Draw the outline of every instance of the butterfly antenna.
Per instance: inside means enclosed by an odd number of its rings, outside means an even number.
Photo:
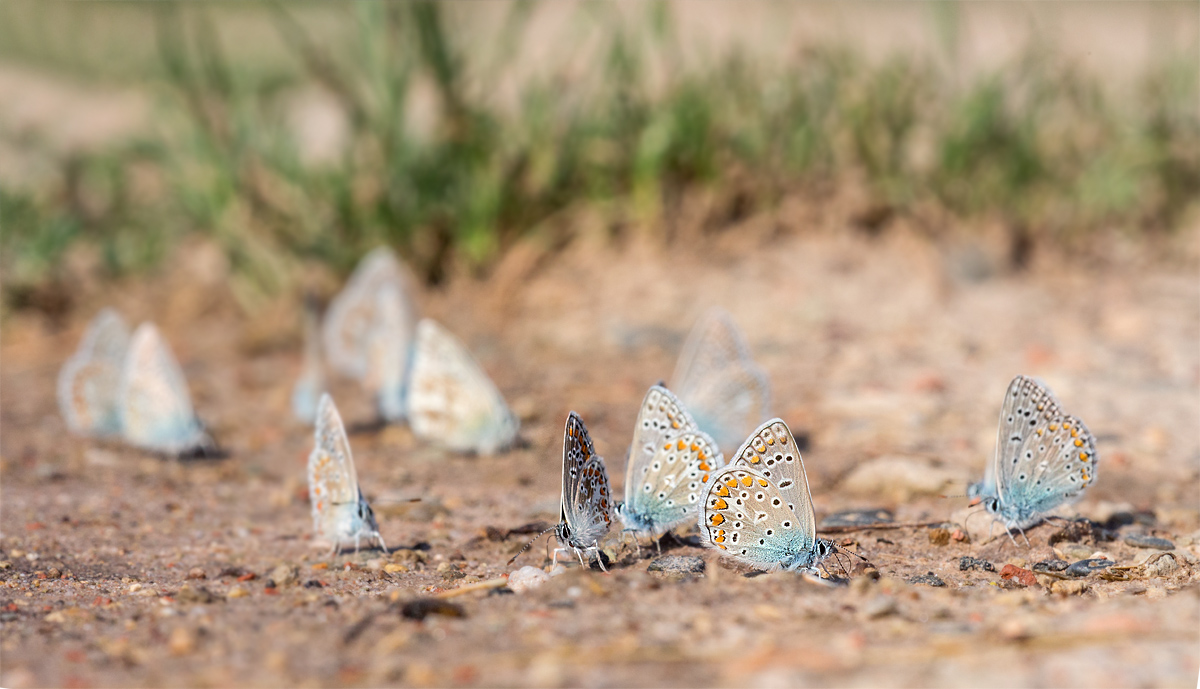
[[[540,538],[547,533],[557,528],[557,524],[544,530],[535,535],[530,541],[526,543],[524,547],[508,560],[506,564],[510,565],[521,555],[525,552]]]

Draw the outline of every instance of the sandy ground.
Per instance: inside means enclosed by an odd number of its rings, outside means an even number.
[[[373,550],[330,557],[313,545],[303,472],[312,432],[289,418],[288,393],[300,361],[297,313],[282,307],[251,321],[228,305],[221,263],[202,248],[186,252],[165,275],[84,296],[65,324],[22,312],[8,318],[0,340],[2,507],[0,511],[0,686],[533,685],[908,685],[1193,686],[1200,670],[1200,349],[1200,282],[1196,281],[1197,232],[1184,233],[1166,261],[1117,242],[1103,251],[1039,254],[1029,272],[1007,274],[983,243],[934,246],[898,227],[873,240],[845,229],[845,219],[786,204],[779,213],[750,219],[720,234],[681,235],[667,248],[626,233],[620,242],[585,237],[554,256],[518,247],[487,281],[462,278],[419,301],[470,345],[522,418],[522,447],[496,457],[458,457],[421,445],[405,427],[370,428],[371,405],[351,383],[336,384],[365,492],[375,505],[391,554]],[[527,594],[489,588],[451,598],[462,617],[434,614],[419,622],[399,612],[406,602],[501,577],[523,565],[546,565],[540,543],[512,567],[504,563],[530,536],[507,531],[556,518],[563,418],[571,408],[583,415],[620,491],[626,446],[643,391],[666,376],[694,317],[714,303],[732,311],[772,381],[774,410],[809,441],[805,457],[819,520],[844,510],[887,508],[899,522],[951,522],[945,531],[922,526],[829,534],[873,563],[855,566],[846,586],[828,586],[788,573],[754,576],[691,544],[666,543],[666,555],[702,557],[703,573],[673,577],[648,571],[655,551],[622,552],[607,574],[568,562],[566,572]],[[53,399],[55,375],[93,312],[110,302],[132,319],[156,318],[186,369],[198,411],[231,454],[224,460],[178,462],[68,436]],[[1030,547],[1001,538],[985,543],[990,520],[939,494],[961,493],[991,454],[1000,397],[1017,372],[1040,376],[1099,437],[1100,478],[1071,512],[1110,526],[1112,531],[1063,537],[1054,523],[1030,530]],[[1000,569],[1059,558],[1074,563],[1098,553],[1133,569],[1075,579],[1000,577]],[[1125,542],[1138,534],[1171,540],[1171,555]],[[996,570],[959,568],[964,555],[987,560]]]

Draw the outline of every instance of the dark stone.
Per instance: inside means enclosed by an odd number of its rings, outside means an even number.
[[[304,588],[323,588],[325,585],[318,580],[314,579],[310,579],[303,584]]]
[[[405,603],[401,608],[401,614],[406,618],[417,620],[422,620],[431,615],[442,615],[442,616],[463,618],[467,616],[465,609],[459,605],[448,601],[432,598],[418,598]]]
[[[1068,566],[1065,570],[1065,574],[1075,577],[1085,577],[1114,565],[1115,561],[1104,559],[1086,559],[1074,563]]]
[[[1052,559],[1041,561],[1034,564],[1031,568],[1033,572],[1061,572],[1067,569],[1069,565],[1067,561],[1059,559]]]
[[[912,584],[925,584],[934,587],[942,587],[946,586],[945,582],[931,571],[930,571],[925,574],[914,576],[907,581]]]
[[[1134,525],[1140,525],[1152,527],[1156,524],[1156,517],[1152,511],[1137,511],[1135,512],[1118,512],[1112,515],[1104,522],[1103,526],[1107,529],[1115,531],[1127,526]]]
[[[1141,534],[1130,534],[1124,538],[1125,544],[1138,548],[1144,548],[1162,550],[1171,550],[1175,549],[1175,544],[1168,540]]]
[[[996,571],[994,565],[989,561],[969,556],[962,556],[959,561],[959,571],[978,570],[992,572]]]

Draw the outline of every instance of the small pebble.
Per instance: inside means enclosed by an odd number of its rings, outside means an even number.
[[[1037,580],[1032,571],[1011,564],[1007,564],[1000,570],[1000,576],[1002,579],[1015,581],[1025,586],[1032,586],[1036,584]]]
[[[1112,560],[1102,559],[1086,559],[1073,563],[1064,570],[1065,574],[1076,577],[1085,577],[1091,574],[1112,566],[1115,564]]]
[[[280,588],[296,583],[298,579],[298,568],[293,565],[281,564],[272,570],[269,578]]]
[[[990,572],[996,572],[994,565],[989,561],[969,556],[962,556],[959,561],[959,570],[962,571],[972,570],[972,569]]]
[[[930,571],[923,575],[918,575],[910,578],[908,582],[912,584],[925,584],[934,587],[942,587],[946,586],[945,582],[931,571]]]
[[[508,579],[507,587],[517,593],[523,593],[537,588],[550,579],[550,575],[538,568],[531,566],[525,566],[511,573]]]
[[[951,534],[949,530],[944,528],[934,528],[929,531],[928,536],[930,543],[937,546],[944,546],[949,544],[951,538]]]
[[[1164,550],[1174,550],[1175,544],[1168,540],[1160,538],[1139,534],[1130,534],[1124,538],[1124,542],[1131,547]]]
[[[231,599],[235,599],[245,597],[249,595],[248,591],[238,586],[234,586],[226,593],[226,598]]]
[[[199,567],[193,567],[187,572],[186,578],[190,580],[205,579],[207,578],[205,571]]]
[[[217,599],[212,593],[202,586],[191,587],[190,585],[184,584],[175,595],[175,599],[181,603],[209,603],[213,602]]]
[[[1033,572],[1061,572],[1067,568],[1069,564],[1066,560],[1058,559],[1051,559],[1035,563],[1032,567]]]
[[[387,573],[400,573],[409,571],[409,568],[402,564],[394,563],[389,563],[383,566],[383,571]]]
[[[665,555],[657,558],[648,565],[647,571],[660,576],[671,577],[686,577],[694,575],[700,575],[705,572],[706,562],[702,557],[694,556]]]

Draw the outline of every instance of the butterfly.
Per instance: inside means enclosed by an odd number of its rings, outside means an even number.
[[[435,442],[451,450],[462,452],[471,451],[488,454],[509,446],[515,439],[519,424],[495,386],[466,349],[454,336],[430,319],[419,321],[409,381],[407,415],[415,435]]]
[[[384,285],[393,285],[397,291],[398,298],[385,300],[384,305],[397,308],[398,313],[388,315],[397,317],[397,331],[391,335],[406,348],[413,335],[418,310],[412,299],[412,279],[406,268],[388,247],[379,247],[370,252],[362,259],[343,290],[330,303],[323,326],[324,350],[332,369],[357,380],[364,380],[370,373],[369,349],[371,336],[381,319],[379,291]]]
[[[617,505],[616,512],[627,530],[653,538],[694,517],[695,512],[704,496],[704,484],[710,479],[710,474],[724,466],[724,459],[715,442],[699,428],[678,399],[665,387],[654,385],[645,395],[637,420],[627,462],[623,502]]]
[[[211,449],[215,445],[194,412],[184,374],[158,330],[152,323],[143,323],[135,331],[125,356],[119,389],[119,406],[120,424],[125,441],[138,447],[170,454],[183,454],[190,451]]]
[[[832,541],[816,537],[812,500],[801,456],[790,430],[780,418],[768,421],[755,430],[740,448],[729,465],[713,475],[707,486],[705,501],[699,512],[700,531],[705,544],[743,563],[763,570],[814,571],[838,548]]]
[[[304,313],[304,355],[302,372],[292,388],[291,403],[294,416],[300,421],[310,424],[314,423],[319,397],[325,390],[325,382],[322,368],[317,308],[312,299],[306,299]]]
[[[693,328],[684,344],[669,386],[684,403],[701,429],[709,433],[721,447],[736,447],[752,428],[767,418],[769,403],[769,385],[765,373],[753,360],[744,337],[728,313],[717,307],[706,312]]]
[[[367,337],[367,349],[368,365],[363,384],[375,396],[378,410],[382,419],[391,422],[403,420],[406,414],[407,381],[411,354],[413,349],[410,335],[412,328],[405,323],[403,307],[403,294],[395,283],[384,283],[375,293],[376,312],[377,318]]]
[[[342,420],[331,397],[326,393],[321,396],[318,406],[314,434],[314,447],[308,459],[308,481],[315,535],[331,544],[331,555],[352,541],[357,553],[361,540],[377,540],[383,551],[388,550],[379,532],[374,513],[360,490],[349,443]]]
[[[986,509],[1000,521],[1010,533],[1014,528],[1020,531],[1039,522],[1048,513],[1061,506],[1074,502],[1095,479],[1098,459],[1094,437],[1081,420],[1063,412],[1052,392],[1036,379],[1018,375],[1008,386],[1000,414],[995,452],[982,481],[969,487],[968,496],[981,498]]]
[[[591,551],[599,558],[599,542],[607,533],[611,525],[611,491],[604,460],[595,451],[587,428],[578,414],[571,411],[565,424],[563,448],[562,487],[560,502],[560,520],[555,529],[555,536],[561,547],[554,550],[554,565],[560,551],[574,551],[583,566],[583,553]]]
[[[64,364],[57,381],[57,397],[61,412],[70,430],[79,434],[93,436],[112,436],[121,434],[121,424],[118,395],[122,368],[130,338],[128,327],[119,314],[110,308],[105,308],[98,313],[89,324],[79,348]]]

